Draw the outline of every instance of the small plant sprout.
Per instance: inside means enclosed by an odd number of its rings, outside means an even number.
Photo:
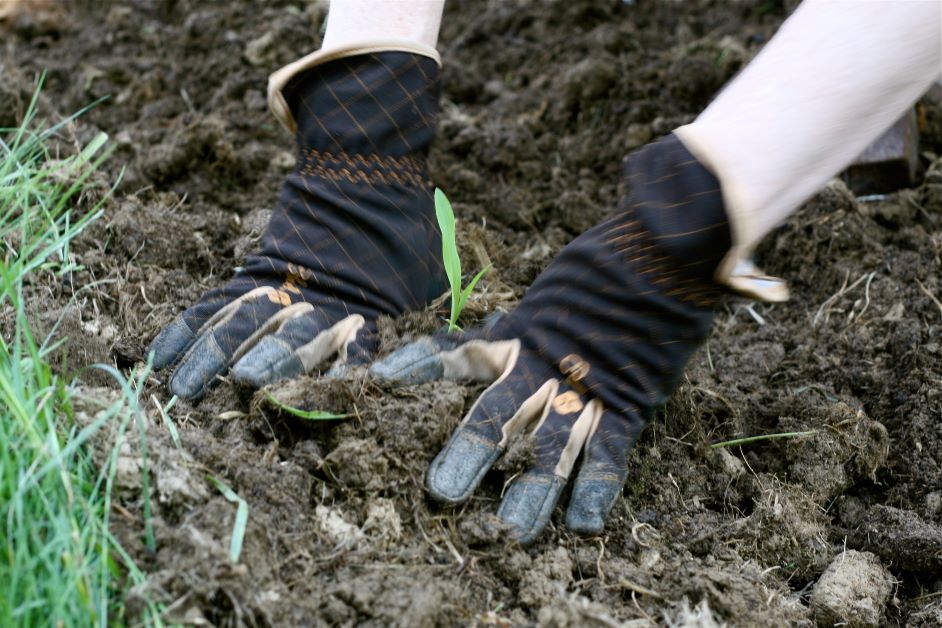
[[[490,264],[477,273],[464,289],[461,288],[462,273],[460,257],[458,251],[456,239],[456,222],[451,204],[441,189],[436,188],[434,195],[436,214],[442,237],[442,250],[444,266],[449,283],[451,294],[451,312],[448,331],[460,331],[457,321],[471,293],[478,282],[489,269]]]

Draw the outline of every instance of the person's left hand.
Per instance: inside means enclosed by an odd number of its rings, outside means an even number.
[[[616,215],[575,239],[538,278],[516,310],[490,328],[467,333],[427,337],[398,350],[371,366],[372,375],[383,380],[407,385],[441,378],[491,382],[427,471],[427,487],[433,499],[452,504],[466,501],[515,435],[531,430],[535,447],[535,463],[510,484],[497,513],[521,542],[532,542],[545,527],[581,453],[582,459],[566,515],[566,527],[580,534],[598,534],[626,480],[629,452],[656,407],[672,392],[689,357],[710,332],[714,306],[724,289],[714,281],[714,271],[732,244],[718,181],[671,135],[633,154],[626,163],[625,182],[631,192],[623,198]]]

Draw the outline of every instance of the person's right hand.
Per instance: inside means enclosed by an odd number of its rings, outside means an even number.
[[[210,291],[158,334],[149,349],[156,369],[177,365],[168,383],[173,394],[195,401],[231,366],[233,379],[256,387],[313,370],[335,355],[345,362],[366,362],[374,350],[375,319],[423,307],[444,291],[440,238],[426,168],[426,154],[434,133],[439,85],[437,60],[419,54],[392,51],[346,56],[330,53],[288,78],[282,77],[284,101],[295,121],[299,155],[297,169],[286,179],[257,255],[253,255],[226,285]]]
[[[507,488],[497,513],[521,543],[534,541],[547,524],[580,455],[581,462],[565,517],[567,527],[580,534],[599,534],[627,478],[629,452],[657,406],[664,403],[682,375],[685,364],[710,331],[714,305],[726,288],[717,283],[714,272],[731,247],[731,235],[718,180],[671,135],[634,153],[626,163],[624,182],[628,190],[614,216],[586,232],[567,246],[534,283],[516,309],[489,328],[462,334],[442,334],[419,340],[388,355],[369,369],[375,378],[402,384],[414,384],[443,378],[490,383],[428,469],[427,486],[432,498],[451,505],[466,501],[514,437],[532,433],[535,462]],[[754,285],[776,288],[777,280],[756,275],[747,279]]]

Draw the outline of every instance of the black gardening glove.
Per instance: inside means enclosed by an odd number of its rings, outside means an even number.
[[[439,87],[437,62],[429,57],[403,52],[382,52],[329,60],[294,76],[280,91],[297,124],[298,166],[285,181],[257,255],[253,255],[225,286],[212,290],[165,328],[151,344],[155,369],[178,363],[169,383],[173,394],[196,400],[231,364],[234,379],[255,386],[310,371],[335,355],[349,362],[365,362],[374,350],[375,321],[381,315],[398,315],[425,305],[444,291],[440,240],[426,168],[427,151],[434,133]]]
[[[630,155],[625,168],[626,193],[615,216],[593,228],[569,244],[535,282],[517,308],[490,328],[461,335],[440,335],[422,339],[395,352],[370,368],[376,378],[402,383],[417,383],[442,378],[493,382],[478,399],[428,471],[427,486],[433,498],[450,504],[467,500],[490,467],[499,458],[513,435],[532,429],[536,462],[508,488],[498,512],[522,543],[534,540],[545,527],[580,454],[582,459],[566,515],[566,526],[577,533],[598,534],[626,479],[628,453],[655,410],[673,391],[689,358],[710,332],[714,306],[724,290],[714,282],[714,271],[732,244],[718,181],[671,135]]]

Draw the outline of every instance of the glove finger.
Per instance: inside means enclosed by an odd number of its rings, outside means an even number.
[[[274,332],[263,337],[241,357],[237,356],[231,374],[237,382],[259,388],[276,381],[309,373],[337,353],[345,354],[349,345],[355,340],[359,332],[365,328],[365,318],[359,314],[349,315],[334,323],[323,311],[313,309],[299,316],[285,320]]]
[[[379,342],[376,330],[367,325],[357,331],[354,339],[340,349],[338,357],[328,370],[323,375],[324,377],[335,378],[345,376],[351,368],[369,365],[374,358]]]
[[[596,426],[602,413],[601,403],[595,399],[586,404],[576,391],[563,387],[553,399],[550,408],[545,417],[535,429],[535,463],[509,486],[498,510],[498,517],[512,528],[515,539],[525,544],[533,542],[546,526],[572,471],[575,462],[586,441]]]
[[[223,372],[233,359],[244,353],[262,337],[288,319],[310,310],[312,306],[306,303],[287,304],[275,288],[263,287],[251,291],[222,308],[205,323],[199,335],[182,359],[170,380],[169,385],[172,393],[188,400],[196,400],[202,397],[209,385]]]
[[[163,369],[177,361],[187,350],[195,340],[201,327],[219,310],[225,306],[228,300],[221,298],[199,303],[178,316],[159,333],[151,343],[147,350],[147,354],[152,354],[152,365],[157,370]]]
[[[566,526],[575,533],[586,535],[596,535],[602,532],[604,523],[623,488],[628,473],[628,457],[645,424],[640,417],[624,418],[606,410],[602,414],[597,426],[586,442],[583,458],[566,513]]]
[[[442,379],[484,382],[492,382],[510,369],[519,357],[520,345],[519,340],[500,340],[490,341],[471,334],[440,334],[422,338],[391,353],[371,366],[368,373],[377,380],[398,385],[414,385]]]
[[[534,377],[521,368],[514,369],[512,364],[511,369],[482,393],[443,449],[432,462],[427,473],[427,487],[432,497],[439,501],[453,504],[460,503],[469,498],[488,470],[502,453],[513,436],[541,419],[558,385],[557,380]]]
[[[206,325],[224,307],[258,287],[254,282],[249,283],[244,280],[233,280],[224,286],[209,291],[202,296],[198,303],[189,308],[179,315],[154,338],[147,350],[147,354],[153,354],[152,364],[156,371],[170,366],[185,354]]]

